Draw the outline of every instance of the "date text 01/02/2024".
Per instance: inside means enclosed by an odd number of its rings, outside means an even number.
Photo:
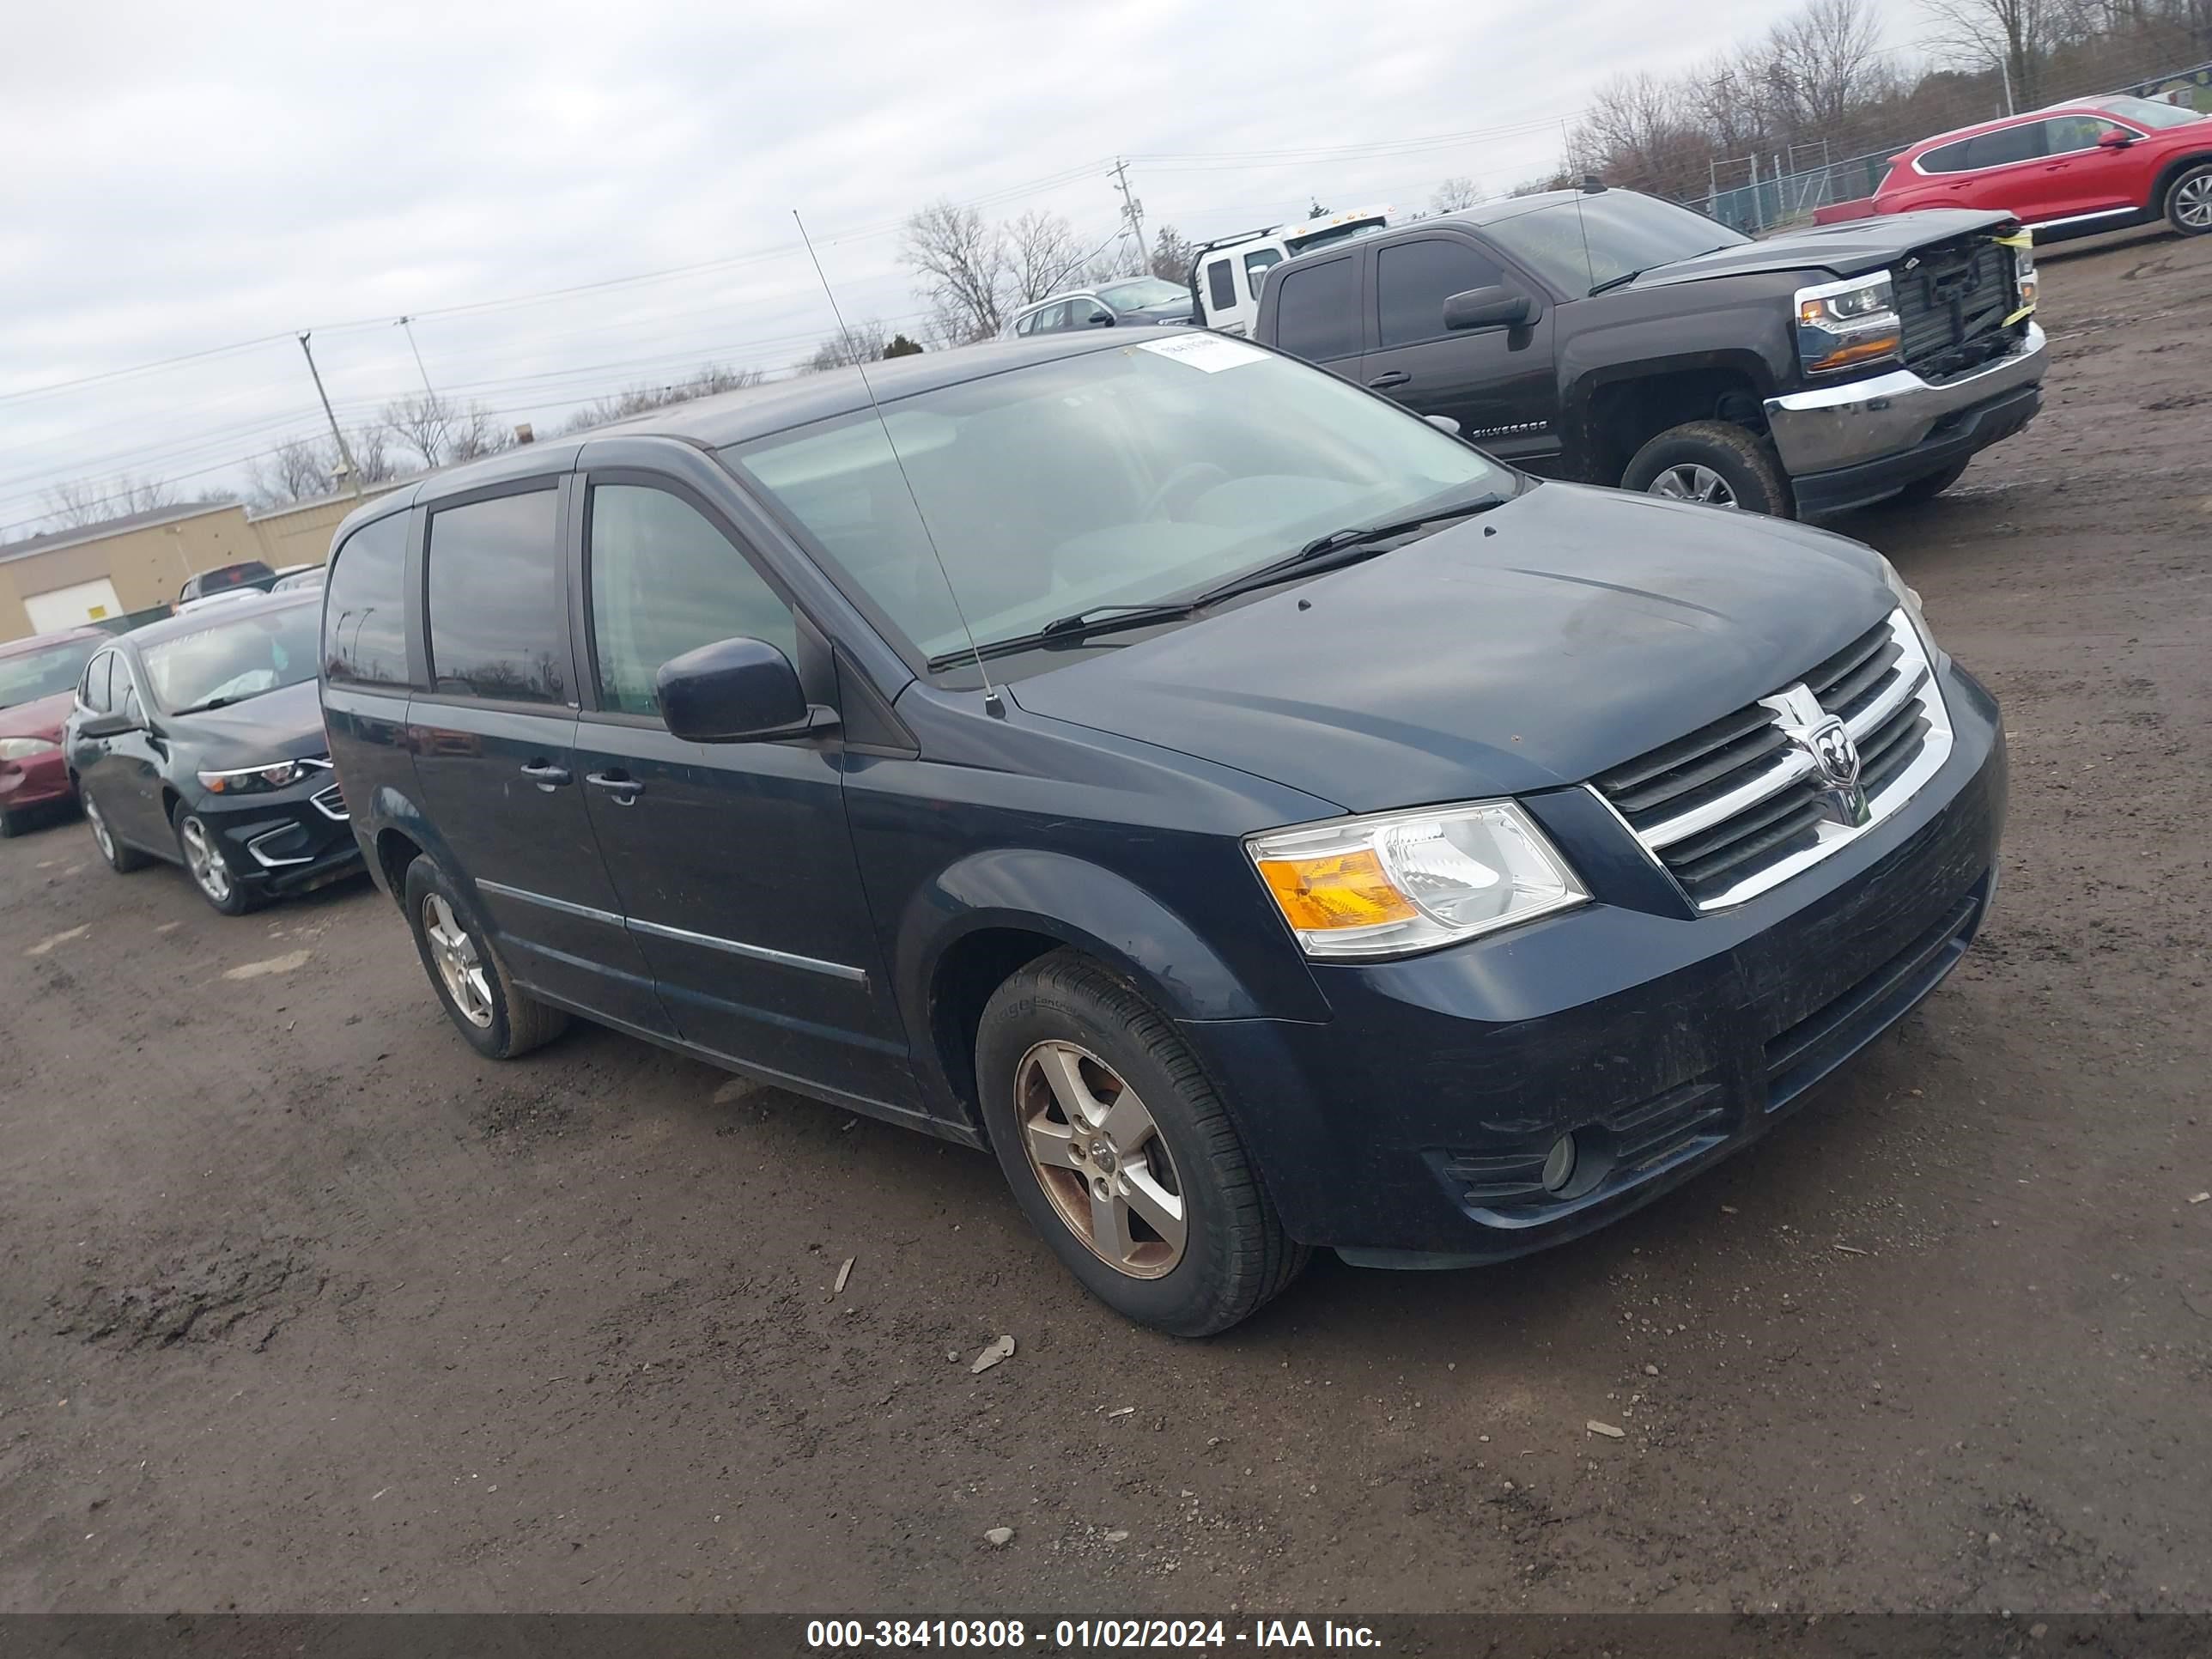
[[[1370,1626],[1293,1619],[1257,1620],[1240,1629],[1222,1620],[1109,1619],[1057,1620],[1048,1626],[1018,1620],[834,1620],[809,1621],[806,1644],[814,1650],[962,1648],[1068,1651],[1222,1648],[1234,1643],[1260,1649],[1316,1648],[1373,1650],[1379,1641]]]

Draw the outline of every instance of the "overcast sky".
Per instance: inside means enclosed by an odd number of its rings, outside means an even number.
[[[1182,0],[1039,6],[976,0],[716,7],[649,0],[614,6],[474,0],[325,8],[249,0],[193,5],[116,0],[97,6],[11,6],[0,77],[0,540],[32,532],[54,483],[135,474],[194,491],[239,485],[243,459],[321,424],[294,331],[307,327],[342,419],[361,419],[422,384],[395,318],[407,313],[435,386],[550,429],[574,404],[635,381],[673,379],[702,361],[787,368],[833,326],[790,218],[803,210],[848,314],[915,328],[922,305],[896,261],[898,221],[939,195],[1007,217],[1031,207],[1062,211],[1095,241],[1112,234],[1118,204],[1103,165],[1126,154],[1147,222],[1199,235],[1302,216],[1307,204],[1419,206],[1448,174],[1500,191],[1554,165],[1565,120],[1614,72],[1680,68],[1779,17],[1783,5],[1715,0],[1695,11],[1632,0],[1560,0],[1542,7],[1438,0],[1233,6]],[[274,335],[279,338],[147,373],[113,372]],[[1402,141],[1479,134],[1420,149]]]

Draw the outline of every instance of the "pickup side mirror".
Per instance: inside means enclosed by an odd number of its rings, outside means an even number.
[[[1540,308],[1533,297],[1500,286],[1487,286],[1449,295],[1443,302],[1443,321],[1446,329],[1454,331],[1489,327],[1524,325],[1534,320]]]
[[[1431,414],[1422,417],[1431,425],[1455,438],[1462,434],[1462,423],[1455,418],[1446,415]]]
[[[125,712],[88,714],[78,722],[78,732],[81,738],[95,739],[108,738],[141,729],[141,723]]]
[[[735,637],[702,647],[664,663],[657,673],[655,685],[665,726],[678,738],[700,743],[760,741],[800,736],[834,723],[834,715],[811,708],[793,665],[778,647],[757,638]]]
[[[2104,131],[2096,142],[2099,148],[2112,149],[2124,149],[2131,146],[2136,140],[2136,135],[2126,130],[2115,127]]]

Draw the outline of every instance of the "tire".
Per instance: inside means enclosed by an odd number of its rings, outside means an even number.
[[[1948,466],[1916,479],[1897,492],[1890,500],[1903,506],[1915,504],[1930,500],[1956,483],[1967,469],[1971,460],[1962,459]]]
[[[981,1103],[992,1144],[1019,1206],[1073,1275],[1097,1298],[1131,1321],[1178,1336],[1210,1335],[1237,1324],[1282,1291],[1307,1264],[1309,1248],[1288,1238],[1220,1097],[1167,1018],[1090,958],[1063,950],[1038,959],[1013,975],[989,1000],[979,1025],[975,1054]],[[1181,1241],[1146,1219],[1181,1212]],[[1137,1114],[1115,1127],[1115,1114],[1133,1101]],[[1113,1195],[1093,1207],[1102,1185]]]
[[[0,810],[0,839],[15,838],[28,823],[27,816]]]
[[[1672,499],[1692,500],[1782,518],[1795,517],[1795,502],[1786,475],[1771,443],[1746,428],[1717,420],[1689,422],[1661,433],[1638,449],[1622,476],[1621,488]]]
[[[130,873],[145,866],[150,856],[123,842],[113,835],[104,813],[94,800],[88,788],[79,783],[79,804],[92,830],[96,846],[110,868],[118,873]]]
[[[570,1015],[529,996],[514,985],[499,958],[443,873],[428,857],[416,857],[406,868],[402,885],[405,910],[424,969],[450,1020],[477,1052],[494,1060],[513,1060],[553,1040],[568,1028]]]
[[[2188,167],[2166,189],[2163,212],[2172,229],[2185,236],[2201,235],[2212,231],[2212,162]]]
[[[197,891],[218,913],[236,918],[260,908],[266,901],[265,896],[240,879],[222,854],[220,838],[196,815],[182,810],[181,802],[172,820],[180,859]]]

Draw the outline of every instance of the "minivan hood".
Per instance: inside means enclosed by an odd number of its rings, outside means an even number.
[[[1270,592],[1258,601],[1012,683],[1008,689],[1022,710],[1144,741],[1244,770],[1358,811],[1515,793],[1577,783],[1780,689],[1865,631],[1895,605],[1874,553],[1844,538],[1779,520],[1604,489],[1547,482],[1486,514],[1354,566]]]
[[[1818,225],[1656,267],[1629,286],[1640,289],[1714,277],[1799,270],[1824,270],[1843,278],[1887,268],[1912,251],[1974,232],[2007,230],[2017,226],[2014,216],[2000,211],[1939,209],[1901,213],[1828,225]]]
[[[198,746],[210,767],[241,767],[325,753],[327,749],[317,681],[313,678],[221,708],[167,719],[173,735],[188,738]]]

